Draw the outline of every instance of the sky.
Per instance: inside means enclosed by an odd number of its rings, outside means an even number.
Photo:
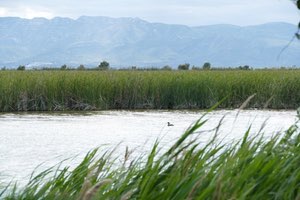
[[[152,22],[157,22],[173,24],[182,24],[190,26],[194,26],[214,24],[254,25],[270,22],[286,22],[296,24],[299,22],[300,16],[299,12],[291,0],[213,0],[50,0],[0,0],[0,17],[13,16],[25,18],[44,17],[50,19],[57,16],[74,18],[75,19],[83,15],[88,16],[128,17],[137,17]]]

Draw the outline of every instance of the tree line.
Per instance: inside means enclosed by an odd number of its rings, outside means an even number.
[[[176,69],[170,66],[171,65],[166,65],[162,67],[142,67],[134,66],[116,69],[117,68],[111,68],[110,63],[106,61],[102,61],[97,67],[86,67],[82,64],[81,64],[77,67],[69,67],[65,64],[60,67],[44,67],[39,69],[35,68],[31,68],[31,70],[50,70],[48,71],[55,70],[59,70],[63,71],[68,70],[77,70],[81,71],[86,70],[103,71],[110,70],[129,71],[129,70],[133,71],[137,70],[138,71],[154,71],[158,70],[165,71],[178,70],[182,71],[187,70],[252,70],[252,69],[249,65],[245,65],[236,67],[222,67],[224,68],[216,67],[212,67],[211,63],[210,62],[206,62],[201,66],[194,66],[196,65],[190,66],[190,64],[189,63],[179,64]],[[16,70],[21,71],[27,70],[25,65],[19,65]],[[6,70],[6,67],[4,67],[0,70]]]

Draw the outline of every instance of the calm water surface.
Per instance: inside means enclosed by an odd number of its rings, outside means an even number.
[[[195,112],[175,111],[152,111],[140,112],[118,111],[104,111],[102,112],[96,112],[80,114],[73,113],[55,114],[4,114],[0,115],[0,182],[7,182],[13,179],[21,182],[27,180],[29,175],[39,164],[44,163],[37,169],[41,170],[52,166],[67,158],[74,158],[77,154],[77,161],[90,150],[103,145],[107,145],[107,148],[112,148],[119,144],[118,152],[124,152],[126,146],[138,153],[143,152],[147,152],[156,139],[159,138],[162,146],[166,147],[179,137],[189,126],[204,114],[200,111]],[[199,131],[209,130],[216,126],[222,117],[226,116],[219,134],[223,142],[229,142],[241,138],[251,124],[251,133],[256,133],[267,119],[266,127],[263,129],[267,137],[291,126],[296,120],[296,111],[243,111],[239,112],[235,110],[231,111],[223,111],[212,112],[204,118],[210,119]],[[202,142],[207,141],[213,134],[209,132],[201,132],[199,137]],[[167,122],[171,122],[175,126],[167,126]]]

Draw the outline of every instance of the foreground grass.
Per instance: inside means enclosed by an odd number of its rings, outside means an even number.
[[[232,71],[20,71],[0,71],[0,112],[15,111],[45,111],[68,110],[92,110],[115,109],[203,109],[211,107],[225,97],[227,97],[225,101],[220,105],[220,108],[235,108],[240,107],[245,100],[254,93],[255,95],[249,104],[249,108],[294,109],[298,107],[300,103],[300,70],[268,70],[242,71],[234,70]]]
[[[282,137],[276,136],[267,140],[257,136],[251,139],[247,132],[242,140],[238,143],[224,145],[216,143],[216,137],[206,144],[200,144],[195,136],[197,132],[205,122],[200,119],[190,128],[167,150],[163,152],[159,150],[159,143],[154,144],[152,149],[147,156],[131,160],[127,150],[123,159],[125,163],[121,163],[114,156],[113,152],[102,152],[95,150],[87,154],[83,161],[73,170],[67,167],[61,170],[49,169],[33,177],[23,189],[17,186],[6,188],[4,193],[0,193],[0,199],[82,199],[86,200],[95,199],[143,199],[147,200],[168,199],[273,199],[300,199],[300,136],[298,126],[293,126],[284,133]]]

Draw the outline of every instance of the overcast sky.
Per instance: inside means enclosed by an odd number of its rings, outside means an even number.
[[[137,17],[152,22],[159,22],[177,24],[183,24],[192,26],[225,23],[239,25],[246,25],[259,24],[268,22],[281,21],[297,24],[300,18],[299,13],[291,0],[201,0],[50,0],[0,0],[0,16],[16,16],[26,18],[41,17],[52,18],[56,16],[76,18],[83,15],[90,16],[130,17]]]

